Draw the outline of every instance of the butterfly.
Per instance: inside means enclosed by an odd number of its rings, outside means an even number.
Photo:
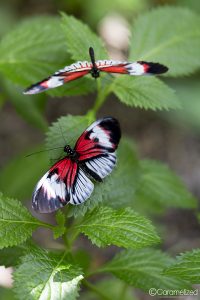
[[[100,72],[116,73],[123,74],[127,74],[135,76],[148,74],[152,74],[156,75],[164,73],[168,71],[167,67],[161,64],[157,63],[141,61],[131,62],[125,62],[110,60],[101,60],[95,61],[94,49],[90,46],[89,51],[91,62],[85,61],[79,61],[68,66],[56,72],[51,76],[37,83],[32,85],[26,89],[23,93],[26,94],[36,94],[45,91],[49,89],[55,88],[73,80],[80,78],[90,73],[93,78],[97,78],[100,76]]]
[[[94,185],[91,179],[100,182],[104,178],[111,173],[116,163],[116,152],[121,136],[120,126],[118,120],[112,117],[105,117],[92,123],[81,135],[72,149],[69,144],[64,147],[65,157],[56,162],[45,174],[38,182],[33,193],[32,200],[32,205],[33,209],[41,213],[48,213],[53,212],[69,203],[74,205],[78,205],[82,203],[90,197],[94,189]]]

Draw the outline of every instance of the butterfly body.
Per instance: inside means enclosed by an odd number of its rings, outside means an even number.
[[[108,175],[111,173],[116,163],[116,152],[121,136],[121,132],[119,122],[115,119],[111,117],[107,117],[96,121],[89,126],[78,139],[74,147],[74,148],[67,144],[64,148],[66,156],[54,164],[39,181],[34,190],[32,200],[32,205],[35,210],[44,213],[52,212],[60,208],[69,203],[76,205],[80,204],[90,197],[94,187],[93,180],[100,182]]]
[[[101,72],[124,74],[135,76],[146,75],[150,74],[157,75],[162,74],[168,71],[167,67],[161,64],[152,62],[140,61],[132,62],[109,60],[95,60],[94,50],[90,46],[89,51],[91,62],[85,61],[79,61],[63,68],[47,78],[28,87],[24,92],[24,94],[35,94],[40,93],[49,89],[55,88],[63,85],[64,84],[82,77],[89,74],[96,79],[100,76]]]

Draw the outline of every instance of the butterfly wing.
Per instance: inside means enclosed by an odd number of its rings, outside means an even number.
[[[37,83],[32,85],[26,89],[23,93],[26,94],[35,94],[40,93],[49,89],[51,89],[62,85],[73,80],[75,80],[82,77],[86,75],[90,72],[91,68],[91,63],[86,61],[82,62],[78,62],[69,66],[66,67],[56,72],[51,76]]]
[[[120,141],[121,133],[119,122],[115,119],[111,117],[107,117],[96,121],[87,128],[80,137],[77,142],[75,146],[75,150],[78,154],[79,158],[79,164],[82,169],[91,176],[98,181],[102,181],[103,178],[110,174],[114,167],[116,163],[116,155],[115,150],[117,149],[119,141]]]
[[[93,190],[93,184],[90,180],[79,167],[77,163],[68,158],[64,158],[56,163],[51,168],[41,179],[38,183],[34,191],[32,199],[32,205],[34,210],[38,211],[42,213],[49,213],[55,211],[60,208],[64,206],[68,203],[75,204],[79,204],[83,202],[88,198],[89,198]]]
[[[97,61],[96,64],[99,70],[103,72],[113,73],[126,74],[136,76],[148,74],[152,74],[156,75],[164,73],[168,71],[168,68],[162,64],[150,62],[141,61],[133,62],[125,62],[115,61],[109,60],[111,61],[105,60],[104,61],[100,60],[102,61]]]

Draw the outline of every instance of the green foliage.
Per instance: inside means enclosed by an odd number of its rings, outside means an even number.
[[[58,226],[54,227],[53,232],[55,240],[56,239],[64,234],[66,230],[65,225],[65,220],[66,222],[65,215],[61,212],[63,211],[58,210],[60,211],[57,211],[56,216],[57,225]]]
[[[124,75],[116,79],[112,87],[113,91],[120,100],[123,103],[129,106],[155,110],[160,109],[180,108],[180,103],[176,96],[175,97],[174,91],[161,81],[154,77],[134,77],[130,76],[128,77]]]
[[[101,40],[101,39],[96,36],[87,25],[78,20],[72,16],[69,16],[63,13],[62,16],[62,26],[65,36],[64,40],[66,41],[68,49],[68,51],[71,55],[72,59],[77,60],[83,60],[90,61],[90,59],[88,51],[89,47],[94,47],[95,53],[97,59],[104,59],[108,56]]]
[[[47,169],[48,165],[47,152],[44,152],[27,157],[25,156],[41,150],[42,146],[38,146],[29,150],[22,154],[18,155],[5,166],[2,170],[0,176],[0,190],[7,195],[11,197],[15,197],[21,200],[30,199],[33,190],[38,180]],[[16,176],[16,170],[19,175],[21,176]]]
[[[107,186],[106,194],[104,191],[103,198],[103,203],[108,206],[115,208],[119,208],[133,205],[134,201],[135,194],[138,187],[138,181],[140,172],[139,163],[135,146],[131,140],[127,138],[122,138],[119,147],[117,151],[117,165],[111,176],[103,183]]]
[[[144,211],[153,212],[158,212],[169,207],[192,208],[197,208],[197,202],[193,195],[189,192],[178,177],[165,165],[157,161],[149,160],[141,160],[140,163],[141,172],[139,175],[139,182],[135,197],[136,201],[135,205],[140,209],[142,208]]]
[[[3,38],[0,44],[0,70],[4,75],[14,82],[19,84],[26,85],[36,82],[47,76],[61,67],[65,65],[68,59],[66,51],[66,47],[63,42],[64,36],[58,18],[44,16],[42,17],[38,17],[30,18],[17,26]]]
[[[199,132],[200,128],[200,121],[199,117],[200,111],[200,104],[199,100],[200,88],[199,82],[200,78],[199,76],[194,76],[194,75],[189,78],[169,79],[166,81],[176,90],[177,94],[177,95],[181,102],[182,108],[181,110],[172,111],[170,114],[165,114],[163,113],[162,115],[169,120],[174,124],[179,127],[184,127]]]
[[[160,7],[162,8],[155,9],[140,16],[134,24],[133,28],[133,32],[131,40],[131,48],[129,60],[143,60],[159,62],[164,64],[169,67],[169,71],[166,75],[173,76],[180,76],[187,75],[197,70],[200,66],[200,54],[199,50],[200,46],[200,19],[198,15],[186,8],[176,7],[178,8],[170,7]]]
[[[110,272],[119,278],[127,283],[143,290],[147,292],[150,288],[173,289],[178,289],[187,288],[188,284],[177,277],[173,278],[169,276],[161,274],[165,268],[172,263],[173,259],[166,254],[158,250],[151,249],[135,250],[125,250],[116,255],[113,260],[99,270],[101,272]]]
[[[170,276],[174,277],[178,277],[184,280],[188,280],[190,282],[194,284],[199,284],[200,280],[200,249],[196,249],[190,252],[186,252],[178,256],[174,262],[165,270],[164,269],[164,274]]]
[[[20,257],[24,254],[25,254],[28,248],[25,243],[24,244],[13,247],[5,248],[0,250],[0,266],[11,267],[16,266],[18,265],[20,261]]]
[[[161,242],[151,221],[140,215],[137,211],[147,214],[165,212],[168,207],[190,208],[195,209],[197,205],[196,200],[187,190],[181,181],[167,166],[155,161],[139,159],[134,143],[123,135],[117,153],[118,163],[111,175],[100,183],[95,183],[94,191],[89,199],[79,206],[67,205],[66,209],[57,211],[55,215],[56,226],[36,220],[18,200],[29,199],[36,183],[48,167],[46,152],[24,159],[24,155],[41,150],[41,146],[13,159],[2,171],[0,178],[0,189],[11,198],[0,195],[0,265],[14,266],[14,291],[17,299],[23,300],[73,300],[77,299],[80,282],[84,283],[83,299],[133,299],[133,289],[129,285],[146,291],[150,288],[177,289],[190,288],[190,283],[199,283],[200,263],[200,250],[184,253],[175,260],[158,250],[143,248]],[[13,87],[9,80],[23,86],[32,84],[50,75],[57,70],[78,60],[90,60],[88,50],[90,46],[94,47],[96,59],[109,59],[102,41],[85,23],[63,13],[61,18],[53,17],[34,17],[21,23],[3,37],[0,43],[0,62],[1,82],[4,89],[0,96],[0,103],[4,105],[6,97],[12,103],[18,114],[31,124],[46,132],[47,126],[44,116],[44,110],[47,99],[45,95],[33,96],[22,96],[19,88]],[[89,112],[84,116],[74,116],[68,115],[60,118],[49,127],[46,137],[46,147],[49,151],[51,165],[65,155],[63,147],[68,144],[73,147],[84,130],[96,119],[96,115],[110,93],[114,93],[124,105],[148,109],[175,109],[181,106],[178,98],[168,84],[174,87],[186,112],[191,93],[196,100],[196,106],[190,109],[191,119],[198,116],[198,80],[190,79],[190,87],[186,86],[186,81],[163,81],[154,77],[111,76],[103,74],[96,82],[90,75],[57,89],[48,91],[49,96],[68,96],[88,94],[97,90],[97,98]],[[161,7],[146,13],[138,18],[134,24],[131,40],[129,62],[140,59],[165,63],[169,68],[169,77],[182,76],[194,72],[199,68],[200,24],[199,16],[186,8]],[[80,249],[79,235],[83,233],[96,246],[103,247],[112,245],[127,248],[116,255],[113,260],[99,267],[101,259],[87,249]],[[62,251],[52,252],[39,248],[30,242],[25,242],[38,227],[49,228],[57,241],[48,243],[47,247],[62,249]],[[109,272],[117,278],[105,278],[95,286],[83,278],[83,269],[88,279],[93,274]],[[146,0],[141,4],[127,0],[122,3],[130,10],[137,6],[141,9],[148,6]],[[78,247],[78,251],[74,249],[74,242]],[[50,215],[50,220],[55,223]]]
[[[0,249],[10,246],[19,245],[26,240],[31,236],[33,231],[39,226],[44,224],[33,217],[29,212],[20,202],[16,200],[11,198],[5,197],[0,193]]]
[[[4,86],[6,89],[6,93],[8,97],[8,101],[12,103],[19,115],[32,125],[36,126],[38,128],[43,130],[43,131],[47,130],[47,123],[39,106],[45,102],[45,95],[43,94],[38,95],[34,98],[30,96],[22,94],[20,89],[12,85],[11,82],[4,80]]]
[[[80,269],[74,266],[72,266],[67,257],[67,251],[61,254],[57,254],[51,253],[45,250],[40,249],[36,249],[21,258],[21,263],[14,273],[14,279],[15,281],[14,290],[18,298],[22,300],[34,300],[41,299],[45,300],[49,299],[54,300],[64,300],[66,299],[73,300],[77,299],[78,293],[78,287],[79,281],[83,279]]]
[[[104,292],[108,297],[108,299],[115,299],[132,300],[136,300],[137,298],[133,296],[133,289],[127,285],[122,281],[116,278],[107,278],[103,280],[102,280],[96,284],[96,287],[100,290]],[[82,300],[100,300],[103,299],[94,293],[95,292],[90,291],[85,293],[84,293],[81,299]]]
[[[57,149],[50,151],[50,159],[55,161],[56,159],[57,161],[59,157],[65,156],[65,154],[63,150],[65,145],[69,144],[72,147],[74,147],[77,140],[84,130],[89,124],[87,118],[83,116],[72,116],[70,115],[59,118],[57,122],[55,122],[50,126],[46,136],[47,136],[46,141],[46,148],[49,149],[56,148],[60,147],[60,149]]]
[[[110,208],[101,206],[86,214],[84,218],[80,224],[75,225],[76,230],[83,233],[87,235],[92,242],[98,246],[115,245],[120,247],[131,248],[135,249],[144,247],[159,242],[159,238],[156,233],[154,228],[151,224],[150,221],[139,215],[129,208],[122,209],[118,210],[114,210]]]

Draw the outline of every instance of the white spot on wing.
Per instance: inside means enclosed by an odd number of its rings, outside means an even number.
[[[129,75],[133,75],[137,76],[145,74],[144,68],[142,64],[135,62],[131,63],[127,63],[127,65],[125,67],[127,70],[129,74]]]
[[[107,131],[101,128],[101,127],[97,125],[98,126],[95,126],[92,130],[91,134],[89,136],[91,140],[97,138],[98,138],[99,142],[99,144],[105,147],[110,147],[108,148],[112,147],[112,144],[109,139],[110,139],[110,137],[109,132],[105,132]]]
[[[37,192],[38,192],[40,188],[42,188],[44,193],[44,197],[46,197],[48,201],[49,200],[52,198],[56,198],[57,196],[64,200],[66,195],[66,187],[63,181],[58,180],[58,176],[57,174],[53,174],[50,179],[49,177],[48,179],[49,172],[47,172],[40,180],[37,185],[34,192],[33,198],[33,202],[37,202]]]

